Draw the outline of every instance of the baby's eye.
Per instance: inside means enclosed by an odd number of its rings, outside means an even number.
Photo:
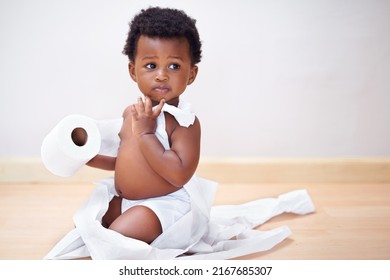
[[[155,69],[156,67],[157,66],[153,63],[148,63],[145,67],[148,69]]]
[[[172,70],[176,70],[180,69],[180,65],[178,64],[172,63],[174,64],[171,64],[167,67]]]

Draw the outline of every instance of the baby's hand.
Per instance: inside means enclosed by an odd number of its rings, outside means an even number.
[[[152,102],[149,97],[145,97],[145,103],[143,102],[141,96],[138,100],[138,103],[131,106],[132,122],[132,130],[134,135],[138,137],[147,134],[154,134],[157,126],[156,118],[160,115],[162,108],[164,105],[165,101],[162,99],[155,109],[154,111],[152,108]]]

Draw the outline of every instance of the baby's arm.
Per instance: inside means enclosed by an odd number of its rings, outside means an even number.
[[[103,155],[97,155],[89,161],[87,163],[88,166],[98,168],[105,170],[115,170],[116,157],[114,157]]]
[[[194,124],[187,128],[179,126],[171,133],[171,149],[166,151],[155,135],[156,119],[161,111],[163,103],[161,103],[153,113],[150,99],[146,98],[145,105],[140,99],[137,104],[132,107],[132,120],[133,132],[137,139],[141,150],[144,156],[153,170],[171,184],[177,187],[180,187],[187,183],[194,173],[198,164],[200,152],[200,125],[198,119],[195,120]]]

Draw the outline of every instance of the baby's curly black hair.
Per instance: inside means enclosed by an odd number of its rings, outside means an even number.
[[[190,55],[192,64],[195,65],[201,61],[201,43],[196,26],[196,20],[189,17],[184,11],[169,8],[151,7],[142,11],[133,18],[129,25],[130,27],[125,45],[122,53],[128,56],[130,61],[134,62],[136,53],[136,49],[138,40],[141,35],[152,37],[167,38],[176,38],[185,37],[188,41],[190,48]]]

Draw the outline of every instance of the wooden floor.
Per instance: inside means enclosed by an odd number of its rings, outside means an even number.
[[[241,203],[259,198],[276,196],[289,191],[304,188],[308,190],[316,207],[316,213],[303,216],[284,214],[259,227],[259,229],[268,229],[283,225],[289,226],[293,232],[291,236],[271,250],[266,252],[245,256],[240,259],[297,259],[302,260],[355,259],[390,259],[390,184],[366,184],[221,184],[214,204],[232,204]],[[62,184],[55,185],[35,184],[2,184],[0,188],[0,259],[23,259],[27,260],[36,259],[42,259],[48,252],[67,232],[73,228],[72,216],[94,187],[92,184],[81,185],[73,184],[68,185]]]

